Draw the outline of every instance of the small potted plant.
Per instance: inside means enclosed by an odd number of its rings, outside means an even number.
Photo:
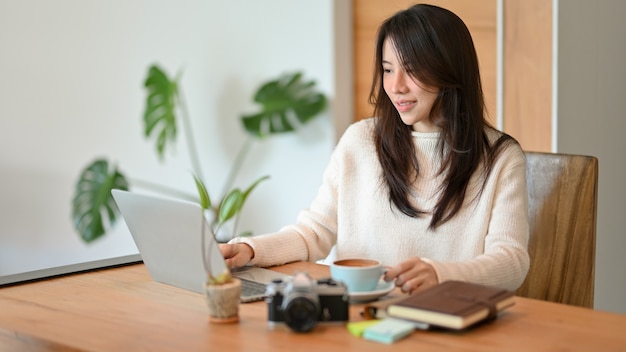
[[[202,250],[206,273],[207,300],[211,310],[211,305],[226,308],[214,292],[225,291],[232,286],[236,293],[236,306],[239,302],[239,285],[228,271],[212,267],[206,257],[207,252],[204,243],[206,236],[215,236],[220,233],[227,222],[232,222],[232,229],[225,239],[248,235],[252,233],[237,233],[237,226],[243,205],[250,194],[260,182],[267,180],[269,176],[260,177],[244,190],[233,187],[233,183],[254,141],[272,135],[295,131],[298,126],[309,122],[325,110],[327,102],[325,96],[315,90],[315,81],[303,82],[301,72],[286,74],[262,84],[254,96],[254,101],[262,106],[261,112],[241,116],[241,121],[248,137],[239,151],[226,180],[223,194],[213,202],[203,180],[198,155],[192,134],[191,122],[179,89],[179,75],[173,80],[158,65],[151,65],[144,85],[147,92],[146,105],[143,118],[145,138],[155,138],[157,154],[163,160],[166,147],[176,141],[178,126],[181,122],[189,147],[190,158],[194,172],[193,178],[198,192],[196,196],[144,181],[141,185],[181,198],[198,202],[204,211],[203,218],[210,233],[202,233],[203,245]],[[130,190],[130,183],[126,176],[106,159],[96,159],[82,171],[76,184],[72,205],[72,215],[75,228],[85,242],[91,242],[105,234],[107,229],[114,225],[120,213],[110,193],[112,189]],[[215,316],[216,321],[236,321],[236,317],[221,317]]]
[[[221,226],[232,218],[239,215],[245,200],[254,188],[268,176],[264,176],[256,181],[243,192],[238,189],[234,189],[226,196],[222,200],[218,208],[217,218],[210,222],[206,219],[212,208],[211,199],[203,182],[196,176],[195,180],[200,200],[200,204],[203,212],[202,216],[203,222],[201,237],[203,262],[207,278],[205,284],[205,297],[209,311],[210,321],[221,323],[238,322],[238,310],[240,299],[241,284],[240,280],[232,276],[230,270],[218,261],[222,265],[214,266],[210,258],[210,253],[216,254],[215,250],[211,252],[211,248],[207,248],[206,241],[206,236],[212,236],[216,239],[216,233],[220,230]],[[217,241],[210,241],[212,245]],[[205,233],[208,228],[209,234]]]

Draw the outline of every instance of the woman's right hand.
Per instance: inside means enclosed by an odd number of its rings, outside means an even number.
[[[220,250],[225,259],[226,263],[229,268],[241,267],[249,263],[254,256],[254,250],[248,244],[242,243],[235,243],[231,244],[220,244]]]
[[[395,280],[395,285],[401,288],[401,291],[405,293],[412,293],[422,291],[430,287],[437,285],[439,282],[436,272],[432,265],[422,260],[418,256],[402,262],[388,270],[385,275],[385,280],[389,282]]]

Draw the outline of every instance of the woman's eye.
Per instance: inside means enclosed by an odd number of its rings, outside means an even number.
[[[383,68],[383,73],[390,73],[391,71],[391,69],[385,68]]]

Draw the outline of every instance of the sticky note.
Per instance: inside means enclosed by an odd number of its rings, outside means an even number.
[[[361,337],[363,333],[363,332],[367,327],[371,326],[380,322],[380,320],[376,319],[372,319],[374,320],[368,320],[357,322],[351,322],[347,324],[347,328],[351,334],[357,337]]]
[[[392,318],[385,318],[377,323],[367,327],[363,332],[363,338],[373,341],[390,344],[405,337],[415,330],[415,326],[410,322]]]

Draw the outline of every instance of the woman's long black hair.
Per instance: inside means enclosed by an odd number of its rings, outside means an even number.
[[[374,106],[374,114],[378,117],[375,130],[375,141],[378,157],[383,169],[383,181],[388,185],[390,202],[406,215],[416,217],[426,214],[428,210],[415,208],[410,201],[413,182],[420,172],[412,136],[412,127],[403,123],[392,102],[386,94],[383,87],[382,55],[385,40],[391,41],[404,68],[420,81],[427,85],[440,88],[430,114],[431,121],[441,129],[441,141],[438,149],[442,156],[442,164],[439,173],[445,175],[438,202],[433,210],[430,225],[432,229],[451,219],[462,207],[471,177],[482,164],[485,183],[498,155],[507,144],[517,142],[505,133],[495,143],[490,144],[487,137],[487,129],[494,129],[485,118],[486,112],[477,56],[471,36],[463,21],[451,11],[431,5],[419,4],[397,13],[385,21],[379,29],[377,38],[375,72],[370,94],[370,101]]]

